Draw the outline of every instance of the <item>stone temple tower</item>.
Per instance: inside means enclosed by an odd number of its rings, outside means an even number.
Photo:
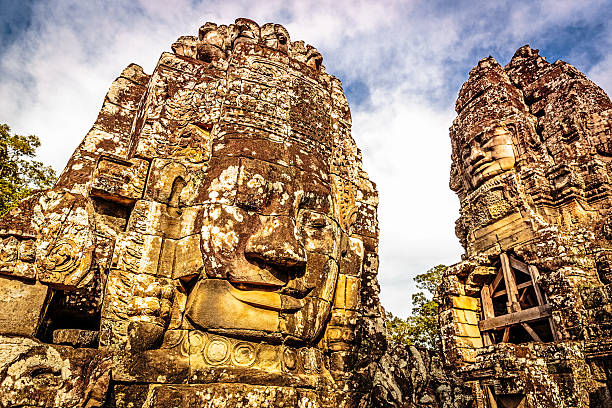
[[[387,347],[376,279],[378,260],[377,191],[362,169],[360,153],[351,137],[351,115],[339,80],[325,72],[320,52],[301,41],[291,41],[288,32],[278,24],[259,25],[245,18],[228,25],[204,24],[197,35],[180,37],[172,46],[173,53],[163,53],[151,76],[134,64],[127,67],[109,89],[96,122],[72,156],[54,188],[31,195],[0,222],[0,407],[235,407],[354,407],[372,404],[373,382]]]
[[[574,67],[561,61],[550,64],[528,45],[519,49],[506,67],[502,67],[491,57],[483,59],[474,67],[459,94],[456,104],[457,117],[450,130],[452,149],[451,187],[459,196],[461,207],[455,230],[466,251],[462,261],[447,270],[440,292],[442,337],[448,368],[459,373],[471,388],[478,407],[611,407],[612,375],[612,185],[612,103],[604,92]]]

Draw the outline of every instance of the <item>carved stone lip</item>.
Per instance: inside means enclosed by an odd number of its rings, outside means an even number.
[[[304,300],[296,298],[292,296],[278,293],[274,291],[256,290],[257,289],[250,290],[238,289],[232,284],[229,291],[234,298],[242,302],[256,307],[269,309],[277,311],[293,311],[301,309],[304,305]]]
[[[490,166],[495,161],[491,160],[481,160],[471,166],[473,170],[472,172],[475,176],[480,174]]]

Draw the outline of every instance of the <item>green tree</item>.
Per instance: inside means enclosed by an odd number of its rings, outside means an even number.
[[[0,124],[0,215],[3,215],[16,205],[34,190],[49,188],[54,184],[56,177],[54,170],[50,166],[45,166],[40,162],[33,160],[36,150],[41,145],[38,137],[34,135],[27,136],[11,134],[10,127],[6,124]]]
[[[437,265],[426,272],[415,277],[416,285],[421,291],[412,295],[412,311],[411,315],[404,319],[395,316],[387,311],[387,326],[392,342],[400,344],[405,344],[412,345],[434,349],[438,349],[440,345],[440,333],[438,321],[438,311],[439,305],[433,298],[443,274],[447,267],[444,265]]]

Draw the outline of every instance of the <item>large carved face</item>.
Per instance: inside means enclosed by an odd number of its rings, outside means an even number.
[[[105,398],[110,378],[111,359],[100,355],[93,349],[76,349],[60,346],[55,347],[25,338],[13,338],[1,336],[0,341],[0,354],[3,358],[0,364],[0,407],[70,407],[101,406]]]
[[[515,158],[514,147],[511,134],[505,126],[497,126],[478,133],[465,144],[462,153],[462,158],[465,165],[467,179],[468,178],[472,188],[477,188],[484,182],[495,176],[513,168],[516,160]]]
[[[204,198],[206,202],[201,229],[201,246],[204,262],[205,274],[190,294],[187,307],[187,315],[196,326],[225,333],[251,334],[258,337],[274,337],[290,335],[309,342],[318,336],[329,313],[337,277],[341,232],[333,212],[332,196],[327,159],[318,153],[263,140],[238,140],[234,148],[258,158],[223,157],[213,158],[208,169]]]

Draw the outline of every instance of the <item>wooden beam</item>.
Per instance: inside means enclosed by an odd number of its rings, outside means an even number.
[[[495,291],[497,287],[501,281],[503,277],[503,273],[501,268],[500,268],[496,276],[490,286],[490,293],[496,292]]]
[[[508,342],[510,333],[509,334],[510,327],[506,327],[504,330],[502,341],[502,343],[504,343]]]
[[[525,282],[518,285],[517,284],[517,289],[519,290],[527,287],[532,285],[532,283],[530,280],[529,282]],[[492,294],[493,299],[494,298],[505,295],[506,294],[506,290],[502,290]]]
[[[489,332],[481,332],[482,340],[483,338],[483,343],[484,347],[486,347],[494,344],[493,337],[491,333]]]
[[[519,304],[520,302],[522,310],[538,306],[537,300],[535,300],[528,289],[529,288],[525,288],[522,292],[519,297]]]
[[[551,309],[550,305],[543,305],[500,316],[495,317],[479,322],[479,328],[483,331],[498,329],[521,323],[547,318],[551,315]]]
[[[542,305],[546,304],[546,299],[539,286],[538,281],[540,276],[537,267],[533,265],[529,265],[528,267],[531,277],[533,283],[534,291],[535,291],[538,303]],[[557,333],[556,326],[551,316],[549,319],[549,324],[551,331],[554,342],[559,340]]]
[[[529,270],[528,269],[528,265],[521,261],[515,258],[514,256],[510,255],[509,258],[510,263],[511,267],[519,271],[528,275],[530,274]]]
[[[519,292],[520,294],[518,299],[519,303],[525,303],[524,300],[525,296],[527,292],[526,288],[522,293]],[[519,289],[517,285],[517,287],[519,290],[520,292],[520,287]],[[532,306],[536,306],[538,305],[534,305]]]
[[[534,265],[529,265],[528,269],[530,274],[534,289],[537,299],[539,305],[544,305],[545,301],[538,284],[539,273],[537,269]]]
[[[490,294],[489,286],[485,285],[481,290],[481,301],[483,317],[482,321],[495,317],[493,304]],[[491,334],[487,332],[482,332],[483,342],[486,347],[494,343]]]
[[[510,265],[509,259],[506,253],[502,253],[500,256],[501,264],[504,277],[504,281],[508,300],[507,305],[508,312],[511,313],[516,312],[520,310],[520,306],[517,299],[518,291],[515,279],[514,274]]]
[[[541,338],[540,338],[534,330],[530,327],[528,323],[524,323],[524,322],[520,324],[523,326],[523,327],[533,339],[537,342],[542,342]]]
[[[559,341],[560,339],[560,338],[556,329],[556,325],[552,317],[551,317],[547,320],[549,320],[549,324],[551,329],[552,336],[554,341]]]
[[[534,298],[530,292],[526,290],[526,300],[522,303],[528,305],[527,307],[523,307],[523,309],[525,309],[533,307],[538,306],[537,300],[535,299]]]
[[[485,320],[491,318],[495,317],[493,305],[488,286],[484,286],[481,290],[481,296],[482,308]]]
[[[491,408],[498,408],[498,406],[495,400],[495,398],[491,389],[491,386],[487,385],[483,386],[485,387],[486,396],[488,400],[489,406]]]

